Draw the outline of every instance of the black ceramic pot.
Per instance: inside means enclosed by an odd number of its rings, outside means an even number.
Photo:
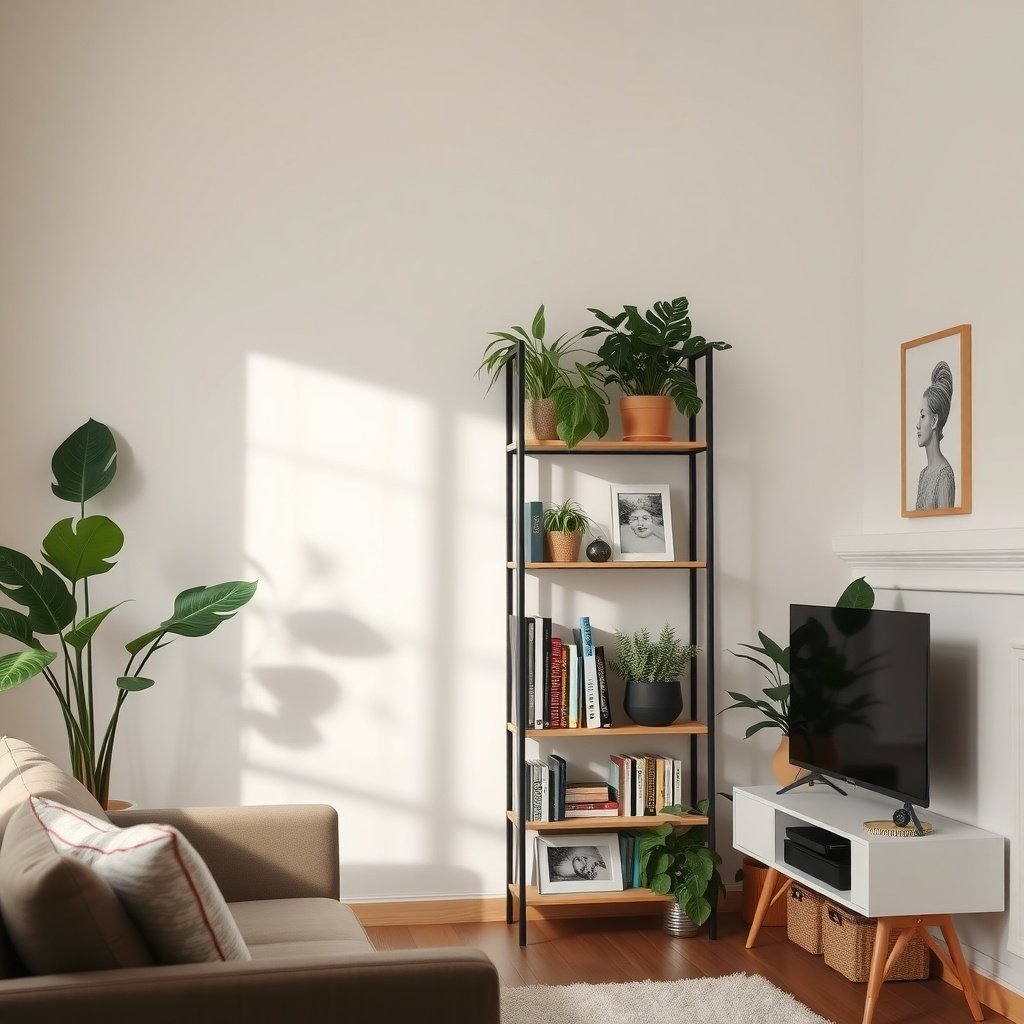
[[[661,727],[671,725],[679,716],[683,707],[683,701],[681,687],[679,680],[650,683],[628,680],[626,684],[624,706],[627,716],[636,724],[649,727]]]
[[[610,545],[605,541],[601,539],[596,539],[590,543],[586,549],[586,554],[588,559],[593,562],[603,562],[608,561],[612,553]]]

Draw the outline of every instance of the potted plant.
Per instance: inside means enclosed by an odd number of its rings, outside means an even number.
[[[602,438],[607,432],[609,425],[607,409],[608,401],[601,377],[593,367],[593,362],[575,361],[574,369],[563,366],[562,361],[576,354],[590,356],[594,355],[575,344],[583,334],[561,335],[548,345],[544,340],[546,328],[543,304],[535,315],[529,333],[522,326],[513,326],[510,331],[490,332],[494,339],[486,347],[477,375],[486,370],[490,378],[488,392],[507,365],[516,366],[516,355],[520,342],[524,345],[523,389],[525,398],[524,433],[529,440],[552,440],[559,437],[571,449],[592,432]]]
[[[108,801],[110,770],[120,711],[129,694],[154,686],[154,679],[141,675],[153,653],[170,642],[169,635],[195,637],[208,634],[250,600],[258,583],[236,581],[187,589],[176,597],[172,614],[159,625],[123,645],[129,656],[122,674],[115,681],[117,699],[104,728],[94,698],[93,642],[99,629],[123,601],[93,612],[91,580],[114,568],[113,558],[121,549],[125,538],[119,527],[105,515],[85,515],[85,502],[106,488],[116,474],[117,452],[113,435],[106,425],[90,419],[58,446],[52,458],[53,494],[78,506],[79,518],[68,517],[56,523],[42,541],[43,565],[16,550],[0,546],[0,591],[27,611],[0,607],[0,633],[23,644],[28,650],[0,657],[0,691],[7,690],[41,674],[58,702],[65,723],[72,773],[106,808]]]
[[[593,523],[579,503],[572,499],[568,499],[545,510],[543,516],[548,560],[556,562],[578,562],[582,538],[587,531],[593,528]]]
[[[762,632],[758,630],[759,645],[739,644],[754,654],[729,651],[735,656],[753,662],[763,671],[769,685],[761,689],[762,697],[753,697],[736,691],[727,691],[734,702],[722,711],[742,708],[756,713],[762,717],[747,728],[744,738],[749,738],[765,728],[778,728],[783,735],[772,760],[773,776],[782,786],[794,782],[803,771],[789,764],[789,700],[790,690],[789,677],[791,652],[789,647],[784,648]],[[862,576],[851,583],[840,596],[834,607],[870,609],[874,602],[874,591]]]
[[[708,342],[702,337],[692,335],[687,298],[682,297],[657,303],[642,315],[636,306],[624,306],[622,312],[612,315],[593,308],[588,309],[600,323],[583,330],[582,337],[606,336],[597,352],[598,360],[595,369],[603,372],[604,384],[616,383],[624,394],[620,402],[624,439],[654,441],[671,439],[671,416],[673,405],[685,416],[696,415],[702,404],[693,375],[685,364],[688,359],[698,356],[708,348],[723,350],[732,346],[722,341]]]
[[[708,844],[708,825],[678,826],[667,822],[643,831],[638,840],[641,885],[660,895],[671,895],[673,899],[665,918],[665,929],[675,935],[693,935],[708,920],[724,887],[718,869],[723,860]],[[703,798],[694,809],[678,804],[665,807],[661,813],[679,815],[693,813],[707,815],[710,801]]]
[[[626,713],[631,720],[642,726],[659,727],[670,725],[682,712],[683,700],[679,678],[686,663],[699,653],[699,646],[682,641],[666,621],[657,640],[653,640],[650,631],[644,628],[629,634],[616,631],[615,657],[610,665],[626,682],[624,706]]]

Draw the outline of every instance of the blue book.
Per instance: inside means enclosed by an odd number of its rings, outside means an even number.
[[[524,558],[525,562],[539,562],[544,561],[544,537],[543,514],[543,502],[539,501],[524,501],[523,524]]]
[[[579,627],[581,636],[583,677],[581,691],[583,706],[583,724],[585,728],[600,728],[601,724],[596,653],[592,635],[590,620],[588,616],[580,616]]]

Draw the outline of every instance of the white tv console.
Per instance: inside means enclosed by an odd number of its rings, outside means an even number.
[[[846,797],[826,785],[814,784],[779,795],[775,786],[738,787],[733,790],[734,848],[766,864],[770,870],[746,945],[752,947],[768,907],[785,894],[794,879],[849,910],[879,919],[862,1024],[869,1024],[886,973],[914,933],[919,933],[961,984],[975,1021],[984,1019],[949,915],[964,913],[995,912],[1005,910],[1005,838],[929,811],[918,812],[921,818],[931,823],[935,831],[925,836],[901,837],[865,833],[865,821],[889,820],[898,802],[850,788]],[[850,889],[841,891],[785,862],[783,854],[787,826],[816,825],[849,840],[851,855]],[[941,929],[949,954],[926,929],[933,926]],[[897,934],[892,954],[888,952],[890,936]]]

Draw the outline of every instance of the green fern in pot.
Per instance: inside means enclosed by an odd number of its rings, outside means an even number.
[[[647,627],[632,633],[616,632],[615,658],[611,662],[611,666],[626,682],[624,708],[630,719],[641,726],[665,726],[670,724],[681,714],[683,703],[679,678],[688,662],[699,653],[700,647],[681,639],[667,621],[655,641]]]

